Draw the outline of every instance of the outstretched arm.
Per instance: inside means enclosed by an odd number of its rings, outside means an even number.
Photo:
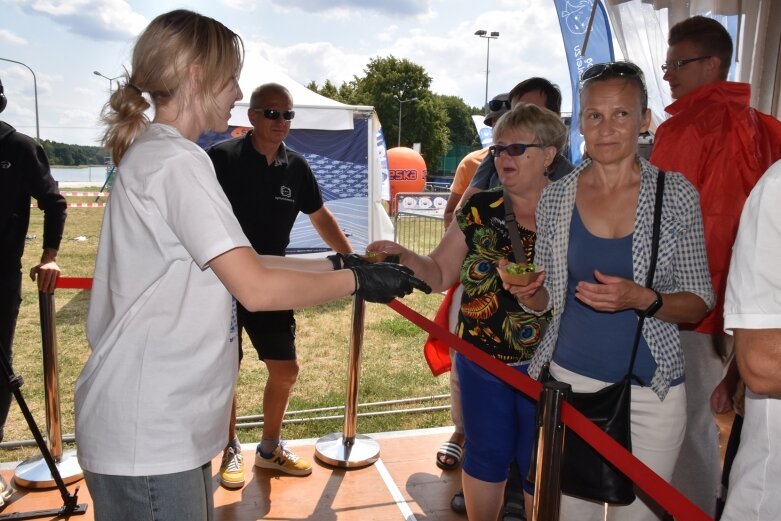
[[[347,238],[333,215],[324,204],[321,208],[309,215],[310,220],[313,226],[325,243],[335,252],[344,254],[352,252],[352,248]]]
[[[369,250],[386,252],[400,256],[399,262],[412,270],[416,276],[424,281],[435,291],[445,291],[458,280],[461,267],[468,251],[463,233],[457,225],[453,224],[447,230],[439,244],[431,254],[424,256],[416,253],[392,241],[377,241],[369,245]]]

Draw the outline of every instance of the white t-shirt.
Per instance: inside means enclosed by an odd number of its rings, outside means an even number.
[[[206,263],[217,256],[236,247],[250,247],[215,176],[212,164],[205,152],[171,126],[152,124],[131,146],[122,160],[103,222],[87,320],[87,335],[92,352],[75,386],[76,436],[80,466],[94,473],[134,476],[172,473],[193,469],[209,461],[224,448],[237,370],[236,319],[234,300]]]
[[[744,207],[730,265],[725,302],[725,330],[730,334],[732,329],[781,329],[781,160],[768,170],[753,189]],[[778,521],[781,517],[781,495],[778,490],[781,479],[781,399],[758,395],[746,390],[745,417],[739,450],[731,471],[727,501],[721,521]]]

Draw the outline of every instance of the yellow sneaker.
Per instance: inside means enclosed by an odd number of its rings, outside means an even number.
[[[311,474],[312,470],[312,464],[306,459],[300,458],[288,449],[284,447],[284,442],[280,443],[269,458],[264,457],[260,450],[260,445],[257,447],[255,459],[255,466],[260,468],[275,469],[288,474],[302,476]]]
[[[244,486],[245,481],[244,477],[243,458],[239,448],[235,450],[233,446],[229,446],[224,452],[219,472],[220,482],[223,487],[230,489],[238,489]]]

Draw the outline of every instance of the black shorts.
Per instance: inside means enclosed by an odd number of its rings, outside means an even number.
[[[296,360],[295,336],[296,324],[293,310],[260,312],[250,312],[237,303],[239,359],[243,357],[242,342],[242,330],[246,330],[253,346],[257,352],[260,360]]]

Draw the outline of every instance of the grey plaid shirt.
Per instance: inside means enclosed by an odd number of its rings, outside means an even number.
[[[662,293],[690,292],[701,298],[709,309],[713,307],[715,300],[708,268],[699,198],[696,190],[680,173],[666,173],[658,256],[653,288]],[[568,276],[567,257],[571,217],[573,213],[579,176],[592,161],[586,160],[567,176],[545,188],[536,212],[537,232],[535,263],[546,271],[545,286],[550,296],[548,307],[553,309],[553,316],[547,331],[530,364],[529,374],[536,378],[543,364],[551,360],[556,345],[560,323],[565,304]],[[647,318],[643,327],[643,334],[658,367],[649,387],[663,400],[666,395],[671,381],[684,375],[684,362],[677,325],[654,318]],[[632,242],[633,280],[644,287],[650,261],[654,204],[658,169],[643,158],[637,157],[641,168],[641,184]]]

